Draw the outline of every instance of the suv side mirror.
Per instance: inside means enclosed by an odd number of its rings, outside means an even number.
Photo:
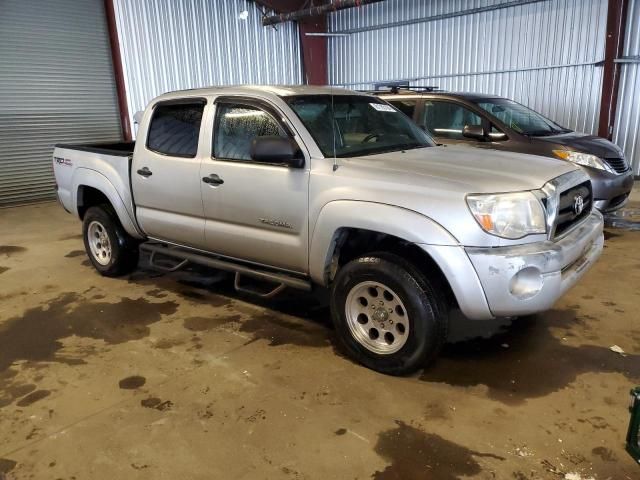
[[[465,125],[463,128],[462,135],[467,138],[474,139],[480,141],[486,140],[486,133],[482,125]]]
[[[304,157],[298,146],[292,139],[278,136],[261,136],[253,139],[251,143],[250,153],[251,159],[257,162],[281,164],[294,168],[302,168],[304,165]]]

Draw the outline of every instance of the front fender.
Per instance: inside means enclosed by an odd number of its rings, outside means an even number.
[[[342,228],[356,228],[373,231],[395,236],[408,242],[424,244],[455,246],[459,245],[458,240],[439,224],[433,220],[417,212],[399,207],[386,204],[364,201],[342,200],[336,200],[325,205],[320,212],[311,233],[309,270],[311,278],[317,283],[326,285],[325,267],[330,261],[333,253],[337,232]]]
[[[71,198],[72,206],[72,212],[79,216],[78,209],[78,191],[81,186],[85,186],[95,188],[105,195],[113,207],[123,227],[129,235],[135,238],[143,239],[144,235],[140,232],[134,219],[128,211],[124,202],[115,187],[106,176],[95,170],[84,168],[77,168],[74,172],[72,180],[72,192],[74,192]]]

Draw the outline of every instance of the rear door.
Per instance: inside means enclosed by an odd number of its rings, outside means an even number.
[[[215,118],[213,124],[213,132],[211,156],[203,160],[201,172],[202,176],[201,188],[206,220],[205,229],[206,250],[226,256],[303,273],[308,270],[308,200],[309,166],[308,155],[303,168],[292,168],[276,163],[256,163],[251,159],[250,150],[252,140],[260,136],[283,136],[294,137],[291,127],[282,121],[284,114],[274,106],[264,101],[237,97],[219,97],[215,103]]]
[[[202,248],[204,244],[204,218],[200,186],[201,182],[200,166],[204,152],[199,152],[199,145],[206,142],[200,142],[201,125],[206,106],[206,100],[198,98],[188,98],[157,103],[153,108],[146,138],[137,140],[131,176],[137,219],[144,232],[150,237],[189,246]]]

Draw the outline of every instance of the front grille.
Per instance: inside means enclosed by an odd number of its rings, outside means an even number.
[[[605,158],[603,159],[616,173],[622,173],[627,172],[630,168],[628,164],[624,158]]]
[[[586,181],[561,193],[559,197],[558,210],[556,221],[555,237],[560,236],[589,215],[592,209],[593,203],[591,181]],[[578,196],[583,198],[583,208],[580,213],[576,213],[576,205]]]

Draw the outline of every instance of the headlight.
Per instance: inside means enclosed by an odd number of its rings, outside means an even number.
[[[554,155],[559,158],[575,163],[579,165],[607,171],[612,173],[616,173],[609,166],[598,157],[594,155],[565,150],[553,150]]]
[[[473,194],[466,197],[469,208],[479,225],[488,233],[507,239],[518,239],[530,234],[541,234],[546,233],[546,221],[545,214],[542,204],[532,192],[517,192],[515,193],[493,194]]]

